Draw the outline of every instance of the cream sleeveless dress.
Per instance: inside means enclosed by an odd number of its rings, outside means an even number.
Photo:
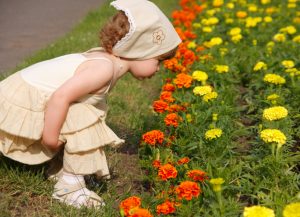
[[[53,158],[56,153],[52,152],[40,144],[44,123],[44,111],[51,94],[67,80],[72,77],[77,68],[84,62],[96,59],[101,59],[105,61],[112,61],[104,57],[92,58],[88,58],[80,53],[66,55],[38,63],[19,71],[0,82],[0,151],[6,156],[14,160],[27,164],[39,164],[47,161]],[[103,147],[107,145],[116,146],[124,142],[106,125],[105,120],[107,111],[106,96],[116,80],[117,68],[107,89],[100,93],[87,95],[71,105],[60,133],[60,139],[66,142],[64,149],[64,157],[63,168],[69,172],[77,174],[90,174],[95,173],[103,175],[109,175],[108,167]]]

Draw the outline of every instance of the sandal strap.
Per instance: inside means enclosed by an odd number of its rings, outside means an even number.
[[[79,190],[85,188],[86,186],[84,182],[79,182],[77,183],[72,185],[64,183],[57,183],[57,185],[55,187],[55,194],[58,196],[63,196]]]

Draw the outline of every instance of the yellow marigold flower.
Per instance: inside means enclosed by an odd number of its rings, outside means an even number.
[[[282,84],[286,83],[286,80],[282,77],[280,75],[274,74],[267,74],[265,75],[263,80],[266,82],[274,84]]]
[[[260,0],[261,4],[268,4],[272,1],[270,0],[261,0],[261,2]]]
[[[300,202],[294,202],[296,203],[287,204],[289,205],[285,206],[283,213],[283,217],[300,217]]]
[[[187,46],[189,49],[192,49],[196,48],[197,45],[196,44],[193,40],[192,42],[189,42]]]
[[[286,41],[286,37],[285,34],[279,33],[275,35],[274,34],[273,40],[277,42],[282,42]]]
[[[286,137],[280,130],[274,129],[265,129],[260,132],[260,136],[262,140],[266,143],[275,143],[280,147],[284,144],[286,143]]]
[[[237,17],[242,19],[247,17],[248,13],[247,15],[247,12],[243,11],[238,11],[236,14]]]
[[[252,27],[256,27],[258,22],[258,20],[252,17],[248,17],[246,20],[246,27],[248,28]]]
[[[216,17],[212,17],[208,19],[208,25],[217,25],[215,24],[219,23],[219,19]]]
[[[196,28],[200,28],[201,27],[201,23],[193,23],[193,27]]]
[[[202,31],[208,33],[212,32],[212,28],[210,27],[205,26],[205,27],[202,28]]]
[[[286,33],[291,35],[296,33],[297,31],[295,27],[293,26],[289,26],[282,28],[278,31],[281,32]]]
[[[258,62],[257,62],[253,69],[254,71],[265,70],[267,69],[267,64],[265,62],[261,61],[260,61]]]
[[[274,100],[278,99],[280,96],[276,94],[272,94],[268,96],[267,95],[267,100],[271,101]]]
[[[296,8],[296,3],[288,3],[287,7],[290,8]]]
[[[213,92],[212,91],[212,87],[208,85],[204,85],[206,86],[197,86],[193,89],[193,93],[196,95],[204,96],[203,95]]]
[[[300,24],[300,17],[296,17],[293,19],[293,23]]]
[[[293,68],[295,65],[294,61],[290,60],[285,60],[280,63],[286,68]]]
[[[212,118],[213,121],[217,121],[218,119],[218,114],[217,113],[213,113]]]
[[[232,42],[237,43],[244,37],[240,34],[236,35],[235,35],[231,37]]]
[[[293,42],[300,43],[300,35],[296,36],[292,39]]]
[[[194,80],[201,81],[205,81],[209,78],[208,77],[207,73],[199,70],[197,70],[193,72],[192,77]]]
[[[255,47],[257,44],[257,40],[254,39],[252,42],[252,43]]]
[[[268,16],[267,16],[265,17],[264,18],[264,22],[268,23],[273,21],[272,17]]]
[[[225,65],[215,65],[215,68],[216,72],[221,73],[225,73],[229,71],[229,66]]]
[[[276,12],[277,10],[277,8],[273,7],[268,7],[266,10],[267,15],[268,14],[272,14]]]
[[[251,3],[248,7],[248,11],[252,12],[256,12],[258,9],[256,5],[252,4]]]
[[[293,75],[297,74],[298,70],[295,68],[287,68],[285,71],[285,72],[291,74],[289,75]]]
[[[228,53],[228,49],[226,48],[221,48],[219,49],[221,56],[227,55],[226,54]]]
[[[273,210],[272,209],[261,206],[252,206],[250,207],[246,207],[244,208],[243,217],[275,217],[275,214]]]
[[[227,2],[226,7],[230,9],[234,9],[235,7],[234,3],[230,2],[232,3],[228,3]]]
[[[229,32],[228,34],[232,36],[237,35],[241,33],[241,29],[238,27],[234,27],[236,28],[232,28]]]
[[[222,44],[223,42],[222,38],[218,37],[214,37],[209,41],[207,41],[203,43],[204,45],[205,46],[209,48],[213,47],[214,46]]]
[[[191,114],[186,114],[187,123],[188,121],[189,123],[192,122],[192,118]]]
[[[216,10],[214,9],[209,9],[211,10],[207,10],[206,13],[207,14],[210,16],[213,16],[216,12]]]
[[[230,24],[234,22],[234,19],[230,18],[227,18],[225,21],[226,24]]]
[[[263,118],[270,121],[278,120],[284,118],[288,115],[288,111],[285,107],[279,106],[273,106],[275,107],[271,107],[267,109],[264,109],[263,114]]]
[[[217,192],[221,191],[221,185],[225,182],[223,178],[214,178],[209,180],[210,184],[212,184],[213,188],[213,191]]]
[[[274,47],[275,43],[273,41],[269,41],[271,42],[268,42],[266,46],[269,48],[270,48]]]
[[[219,7],[223,5],[224,4],[224,0],[213,0],[213,4],[212,2],[213,7]]]
[[[208,102],[210,100],[217,98],[218,95],[217,92],[210,92],[212,93],[208,93],[203,96],[203,100],[206,102]]]

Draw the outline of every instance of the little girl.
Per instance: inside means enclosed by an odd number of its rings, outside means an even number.
[[[63,171],[54,187],[53,198],[70,205],[77,207],[83,206],[92,207],[98,207],[104,204],[102,199],[95,193],[85,187],[84,175],[97,173],[102,176],[110,176],[103,147],[107,145],[117,146],[123,143],[105,123],[106,109],[106,96],[118,79],[128,72],[139,80],[152,77],[159,69],[160,61],[170,58],[174,55],[177,47],[181,40],[167,17],[152,2],[145,0],[117,0],[110,3],[119,11],[103,28],[100,33],[100,38],[103,48],[95,48],[83,53],[69,54],[32,65],[8,77],[0,83],[0,152],[7,157],[25,164],[40,164],[53,158],[59,150],[63,149]]]

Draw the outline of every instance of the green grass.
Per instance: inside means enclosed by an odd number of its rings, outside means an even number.
[[[115,151],[107,150],[108,159],[113,178],[111,181],[104,181],[95,183],[91,182],[89,186],[103,197],[107,205],[102,210],[98,211],[91,209],[80,209],[80,210],[65,206],[51,199],[53,184],[45,178],[44,172],[47,168],[47,164],[36,166],[28,166],[17,163],[4,157],[0,157],[0,210],[1,216],[109,216],[118,216],[118,201],[135,192],[142,192],[141,172],[138,166],[138,162],[137,149],[141,134],[155,125],[155,120],[152,115],[151,104],[153,100],[158,96],[162,78],[158,75],[150,80],[139,82],[129,75],[125,75],[118,83],[110,95],[109,102],[110,109],[108,114],[107,123],[120,137],[125,138],[127,142],[123,149]],[[114,11],[107,1],[97,10],[91,12],[70,32],[65,36],[54,43],[49,45],[21,63],[12,71],[6,73],[11,74],[34,63],[69,53],[80,52],[87,50],[98,45],[98,32],[100,27]],[[178,0],[153,0],[168,16],[177,6]]]

